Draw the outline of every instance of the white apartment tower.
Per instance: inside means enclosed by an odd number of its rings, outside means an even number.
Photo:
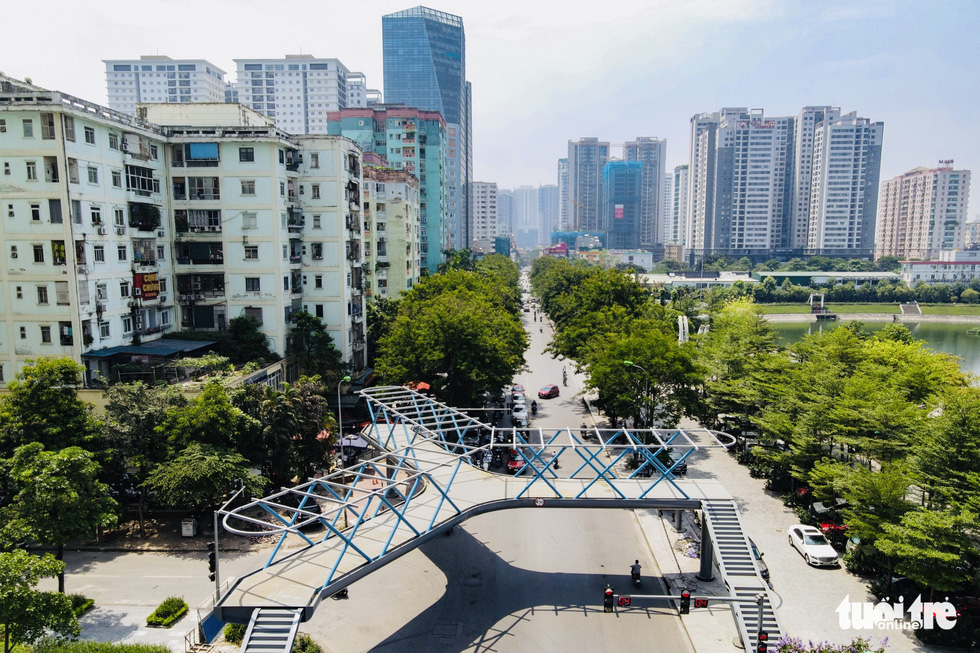
[[[640,246],[645,249],[662,250],[665,231],[662,198],[663,190],[662,185],[665,173],[666,140],[648,137],[639,137],[632,141],[624,144],[624,160],[642,162],[640,216]]]
[[[595,136],[575,141],[568,141],[568,189],[566,206],[570,229],[593,232],[602,230],[601,194],[603,168],[609,161],[609,142],[600,142]]]
[[[562,158],[558,160],[558,177],[559,199],[559,222],[558,226],[559,230],[563,231],[570,228],[568,206],[568,158]]]
[[[366,76],[360,72],[349,72],[347,78],[347,108],[363,108],[376,105],[382,103],[382,94],[380,90],[367,88]]]
[[[673,245],[683,245],[686,240],[686,232],[688,220],[688,207],[687,200],[689,183],[688,178],[689,168],[687,164],[676,166],[672,176],[670,204],[672,205],[670,222],[666,242]]]
[[[250,108],[275,119],[277,127],[291,134],[327,133],[327,113],[348,107],[348,69],[336,58],[317,58],[311,55],[287,55],[281,59],[234,59],[237,67],[239,101]]]
[[[484,182],[476,181],[471,184],[470,199],[473,231],[472,236],[473,241],[492,241],[498,234],[498,188],[496,182]]]
[[[814,129],[813,164],[808,222],[808,236],[804,253],[848,257],[870,257],[874,251],[875,229],[883,131],[883,123],[858,117],[855,111],[835,119],[824,121]]]
[[[965,248],[967,226],[966,221],[968,207],[971,173],[967,170],[953,170],[953,160],[945,160],[936,168],[920,167],[882,183],[878,211],[875,258],[895,256],[903,260],[937,261],[944,253]]]
[[[557,185],[541,185],[538,190],[538,200],[539,204],[538,213],[539,224],[538,225],[538,244],[544,246],[550,245],[551,237],[551,233],[557,229],[559,214],[559,189]]]
[[[662,216],[664,228],[664,244],[675,242],[672,240],[675,230],[674,224],[673,187],[674,178],[672,174],[665,174],[662,184],[662,194],[661,198]]]
[[[143,103],[223,103],[226,97],[225,72],[210,62],[200,59],[174,60],[164,55],[145,55],[137,59],[105,60],[107,92],[109,108],[135,116],[136,105]]]
[[[375,164],[366,164],[364,171],[364,295],[370,298],[396,298],[405,291],[412,289],[421,277],[420,256],[421,252],[420,199],[418,179],[410,172]]]
[[[811,204],[811,186],[812,182],[814,137],[817,127],[827,121],[834,121],[840,117],[840,111],[838,107],[823,106],[803,107],[796,119],[796,137],[792,178],[793,202],[793,215],[787,245],[792,248],[804,249],[807,245],[809,230],[809,220]]]

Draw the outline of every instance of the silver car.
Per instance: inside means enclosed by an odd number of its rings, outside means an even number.
[[[801,525],[794,525],[789,530],[788,541],[804,558],[807,563],[812,566],[839,566],[839,557],[836,550],[830,545],[821,531],[813,526]]]

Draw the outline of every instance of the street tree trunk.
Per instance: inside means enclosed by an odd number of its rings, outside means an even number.
[[[65,592],[65,581],[64,568],[62,567],[58,574],[58,589],[59,593],[64,594]],[[56,559],[61,562],[63,562],[63,556],[65,547],[63,543],[59,543],[56,552]]]

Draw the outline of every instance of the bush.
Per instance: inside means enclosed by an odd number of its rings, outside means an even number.
[[[68,597],[71,602],[72,610],[76,617],[80,617],[86,612],[94,606],[94,600],[86,597],[84,595],[75,593],[76,594],[69,594]]]
[[[306,634],[300,634],[294,643],[292,653],[322,653],[321,647],[314,641],[310,635]]]
[[[871,641],[858,637],[849,644],[839,645],[834,645],[827,642],[816,643],[810,642],[804,644],[801,639],[785,636],[776,643],[774,650],[780,653],[885,653],[885,643],[883,642],[877,648],[872,646]]]
[[[878,574],[882,571],[876,561],[876,557],[871,547],[864,547],[858,546],[844,552],[843,558],[843,564],[848,571],[859,576],[868,577]]]
[[[168,647],[164,645],[108,643],[89,641],[70,641],[59,639],[48,638],[35,643],[31,648],[32,653],[172,653]]]
[[[239,645],[242,643],[247,629],[247,625],[232,623],[226,625],[224,632],[224,637],[227,642],[232,644]]]
[[[147,617],[147,626],[168,627],[184,616],[188,611],[188,605],[181,597],[167,597],[156,609],[153,614]]]

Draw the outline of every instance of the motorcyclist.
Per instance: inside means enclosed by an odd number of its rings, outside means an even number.
[[[531,404],[531,408],[532,414],[536,415],[537,409],[537,404],[536,400],[532,400]]]
[[[631,576],[634,581],[639,580],[641,570],[641,566],[638,561],[639,560],[635,560],[634,564],[631,565]]]

